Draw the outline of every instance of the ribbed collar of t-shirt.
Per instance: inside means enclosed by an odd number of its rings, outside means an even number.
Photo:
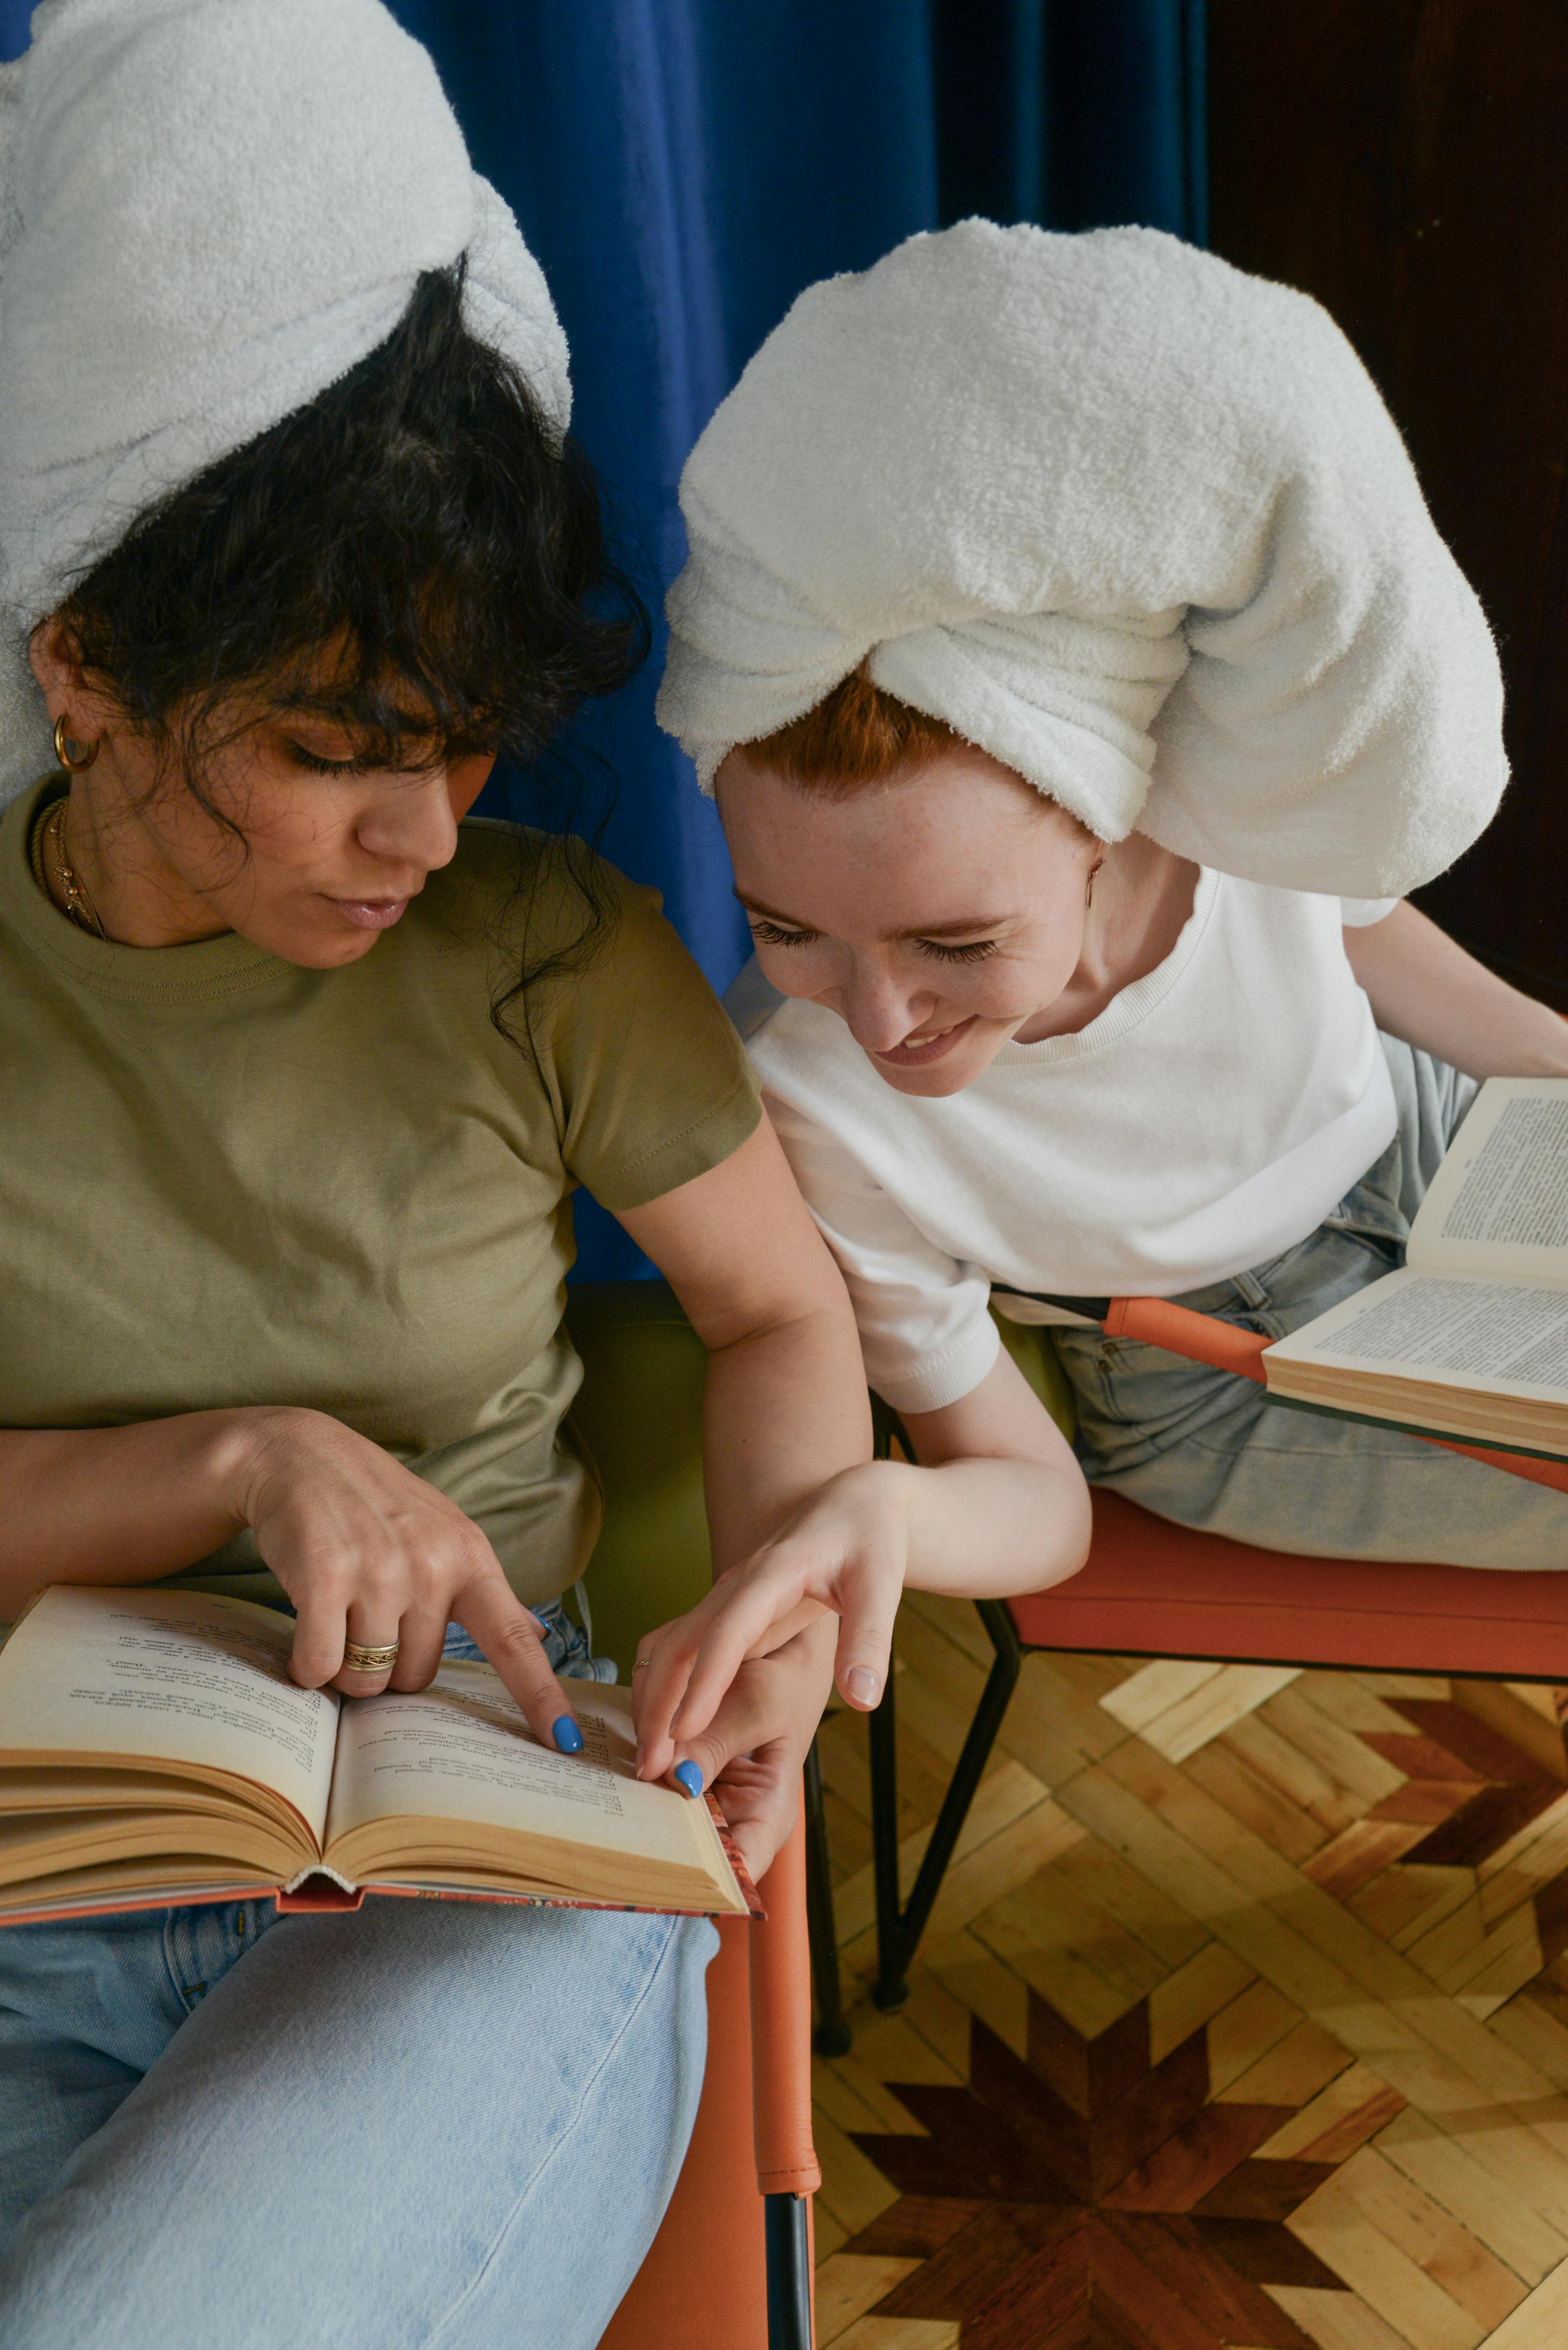
[[[136,947],[99,939],[69,919],[39,886],[33,870],[30,846],[34,824],[44,804],[59,795],[65,778],[57,772],[15,799],[0,817],[0,920],[42,959],[93,992],[117,1000],[170,1006],[197,1005],[251,989],[294,971],[296,967],[236,933],[166,948]]]
[[[1033,1066],[1079,1060],[1122,1044],[1169,995],[1195,958],[1214,911],[1221,878],[1217,870],[1201,867],[1195,888],[1192,909],[1169,954],[1151,972],[1118,993],[1097,1016],[1080,1030],[1024,1044],[1011,1042],[998,1051],[991,1066],[997,1068]]]

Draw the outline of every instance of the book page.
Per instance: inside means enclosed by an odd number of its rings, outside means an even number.
[[[190,1765],[233,1773],[275,1790],[301,1818],[317,1845],[326,1821],[339,1703],[333,1692],[298,1689],[287,1675],[293,1621],[278,1611],[214,1595],[159,1590],[57,1586],[47,1590],[16,1627],[0,1652],[0,1754],[15,1764],[68,1755]]]
[[[1416,1219],[1407,1253],[1408,1264],[1417,1271],[1495,1274],[1521,1279],[1568,1282],[1568,1079],[1491,1079],[1487,1082],[1451,1145]]]
[[[1568,1398],[1568,1292],[1521,1284],[1436,1277],[1407,1269],[1381,1279],[1266,1351],[1265,1368],[1294,1362],[1386,1375],[1417,1373],[1423,1379],[1463,1388],[1483,1387],[1490,1391]]]
[[[327,1846],[381,1818],[409,1817],[472,1824],[688,1867],[711,1849],[711,1828],[703,1805],[636,1778],[629,1691],[575,1682],[572,1697],[585,1747],[578,1756],[563,1756],[539,1743],[495,1671],[486,1664],[447,1659],[426,1691],[346,1700],[326,1839]]]

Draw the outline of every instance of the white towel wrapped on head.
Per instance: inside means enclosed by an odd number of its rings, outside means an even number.
[[[668,599],[672,640],[658,713],[694,758],[705,790],[728,751],[804,715],[865,660],[873,681],[1000,759],[1111,841],[1137,827],[1177,852],[1256,881],[1368,898],[1398,895],[1442,869],[1482,831],[1506,783],[1499,665],[1480,606],[1433,525],[1397,428],[1345,338],[1316,303],[1149,230],[1064,235],[971,221],[904,244],[870,270],[810,287],[760,349],[697,443],[680,484],[691,553]]]
[[[43,0],[26,56],[0,71],[0,800],[50,764],[42,702],[25,662],[27,635],[148,506],[310,400],[387,338],[406,307],[419,274],[469,255],[464,312],[474,333],[518,365],[551,428],[563,434],[571,412],[566,347],[544,280],[503,200],[475,173],[429,56],[376,0]]]

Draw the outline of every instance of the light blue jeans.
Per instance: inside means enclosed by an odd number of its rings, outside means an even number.
[[[705,1970],[718,1940],[708,1919],[374,1899],[351,1916],[278,1919],[270,1902],[151,1912],[0,1930],[0,2341],[7,2350],[591,2350],[636,2272],[673,2189],[697,2107],[706,2052]],[[583,1638],[558,1610],[545,1610],[556,1669],[592,1671]],[[448,1652],[477,1653],[455,1632]]]
[[[1343,1422],[1269,1402],[1261,1386],[1138,1343],[1064,1326],[1052,1334],[1078,1404],[1078,1452],[1087,1476],[1173,1521],[1289,1553],[1524,1570],[1568,1569],[1568,1497],[1376,1424]],[[1297,1246],[1247,1273],[1184,1295],[1177,1302],[1273,1337],[1283,1336],[1401,1263],[1411,1222],[1447,1146],[1477,1093],[1474,1081],[1394,1040],[1384,1038],[1400,1117],[1397,1139],[1324,1222]]]

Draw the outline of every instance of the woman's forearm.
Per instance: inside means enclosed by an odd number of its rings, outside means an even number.
[[[909,1581],[913,1586],[977,1597],[1006,1596],[1051,1585],[1075,1572],[1086,1555],[1092,1528],[1088,1490],[1071,1446],[1003,1347],[983,1381],[955,1404],[903,1417],[919,1465],[909,1503]]]
[[[710,1353],[704,1402],[704,1470],[715,1572],[721,1573],[768,1540],[815,1491],[847,1466],[867,1461],[872,1447],[869,1406],[857,1333],[844,1282],[803,1202],[772,1128],[765,1118],[748,1141],[716,1168],[637,1210],[621,1211],[622,1225],[664,1272]]]
[[[265,1414],[252,1410],[209,1410],[112,1428],[0,1431],[0,1621],[11,1618],[38,1590],[54,1582],[138,1585],[188,1566],[231,1539],[244,1523],[236,1500]]]
[[[1346,956],[1371,1004],[1379,1028],[1480,1079],[1491,1076],[1568,1076],[1568,1022],[1490,972],[1414,907],[1403,902],[1379,923],[1345,931]]]
[[[1092,1529],[1087,1489],[1075,1463],[1059,1464],[1012,1458],[968,1458],[914,1470],[897,1463],[881,1464],[880,1474],[909,1480],[906,1584],[913,1588],[969,1597],[1005,1596],[1045,1587],[1075,1574],[1086,1556]]]
[[[871,1447],[869,1407],[858,1343],[848,1311],[835,1299],[828,1305],[711,1352],[704,1397],[704,1459],[708,1510],[715,1574],[748,1555],[786,1522],[812,1493],[839,1471],[867,1461]]]

